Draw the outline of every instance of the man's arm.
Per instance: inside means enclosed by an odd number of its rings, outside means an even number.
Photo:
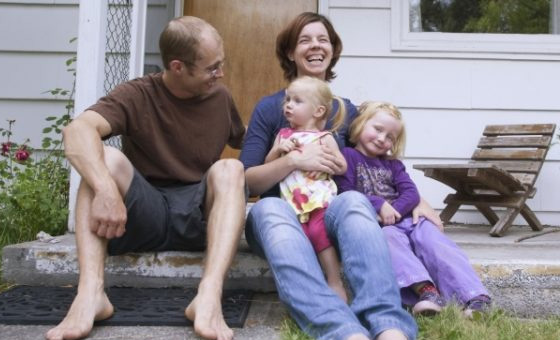
[[[95,111],[85,111],[63,130],[63,137],[66,157],[92,191],[93,197],[91,208],[91,231],[102,237],[122,236],[126,219],[126,211],[121,194],[105,163],[101,138],[111,133],[111,128],[107,120]]]

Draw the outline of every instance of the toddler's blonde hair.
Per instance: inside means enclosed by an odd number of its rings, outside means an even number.
[[[330,131],[334,132],[340,128],[344,124],[346,116],[346,109],[344,101],[339,97],[333,95],[327,82],[317,78],[308,76],[303,76],[296,79],[290,83],[289,87],[296,86],[302,86],[307,89],[309,89],[312,97],[312,100],[316,106],[325,106],[325,112],[321,119],[326,121],[330,116],[333,108],[332,102],[335,98],[338,102],[338,109],[333,118],[333,122]]]

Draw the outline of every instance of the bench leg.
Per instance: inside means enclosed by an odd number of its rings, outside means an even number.
[[[511,226],[513,221],[520,211],[520,209],[516,208],[508,208],[505,213],[494,226],[491,230],[489,235],[496,237],[500,237],[504,235],[507,229]]]
[[[449,222],[452,216],[456,213],[460,206],[460,204],[450,203],[442,210],[441,214],[440,212],[440,217],[443,223],[445,224]]]
[[[523,204],[523,205],[520,212],[521,214],[525,219],[526,220],[533,231],[539,231],[543,230],[543,226],[542,225],[535,214],[534,213],[526,204]]]
[[[475,205],[475,206],[489,222],[491,225],[495,225],[499,220],[498,216],[491,208],[487,206]]]

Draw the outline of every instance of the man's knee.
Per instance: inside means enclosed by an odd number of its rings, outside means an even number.
[[[119,150],[115,148],[107,146],[104,146],[104,161],[108,169],[111,176],[117,184],[120,190],[126,192],[132,180],[133,175],[134,171],[133,167],[131,163],[125,155]]]
[[[208,183],[211,185],[229,186],[236,185],[240,187],[244,187],[245,183],[245,178],[243,164],[239,161],[235,159],[221,159],[212,165],[208,173]]]

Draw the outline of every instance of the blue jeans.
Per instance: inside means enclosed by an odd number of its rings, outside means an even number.
[[[345,304],[328,286],[311,244],[304,233],[293,209],[283,199],[270,197],[259,200],[252,208],[247,219],[246,232],[247,240],[254,251],[267,259],[273,274],[281,301],[286,304],[292,317],[306,333],[317,339],[342,340],[353,334],[363,334],[374,338],[383,331],[389,329],[400,329],[411,340],[416,339],[417,327],[413,317],[401,307],[401,300],[398,287],[393,274],[388,247],[382,232],[375,218],[375,212],[366,197],[357,192],[345,192],[335,198],[328,207],[325,216],[327,232],[334,246],[338,248],[345,273],[354,297],[350,305]]]

